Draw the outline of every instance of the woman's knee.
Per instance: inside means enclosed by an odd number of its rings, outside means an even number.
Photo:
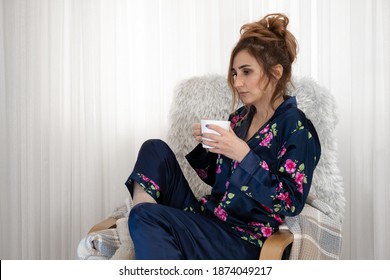
[[[163,150],[170,150],[169,146],[162,140],[160,139],[149,139],[143,143],[140,149],[140,151],[145,150],[149,151],[154,150],[158,152],[160,152]]]
[[[134,229],[138,229],[137,230],[141,228],[146,224],[154,223],[153,222],[153,220],[158,220],[157,215],[157,209],[158,204],[143,202],[145,203],[140,203],[134,206],[131,210],[129,215],[128,222],[130,232],[131,234]]]

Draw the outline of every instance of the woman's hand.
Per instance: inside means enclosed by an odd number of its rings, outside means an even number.
[[[200,125],[200,123],[196,123],[191,126],[192,134],[192,135],[196,141],[200,143],[201,141],[202,143],[201,123]]]
[[[203,143],[214,148],[209,148],[209,152],[217,153],[222,154],[231,159],[236,161],[241,162],[248,153],[249,153],[250,149],[246,142],[235,135],[234,131],[230,128],[228,132],[224,129],[216,125],[209,124],[207,127],[212,130],[217,131],[220,135],[210,133],[206,133],[202,134],[199,132],[201,136],[200,136],[202,143]],[[210,139],[212,141],[208,141],[206,138]],[[200,132],[200,126],[199,129]]]

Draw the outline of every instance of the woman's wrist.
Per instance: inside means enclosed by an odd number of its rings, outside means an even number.
[[[247,156],[250,151],[250,149],[248,145],[246,144],[244,149],[242,149],[238,158],[237,161],[240,162]]]

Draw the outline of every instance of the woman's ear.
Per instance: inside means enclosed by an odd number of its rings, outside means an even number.
[[[275,65],[271,68],[273,68],[273,73],[275,78],[278,80],[282,77],[283,73],[283,66],[280,64],[276,64],[278,65]]]

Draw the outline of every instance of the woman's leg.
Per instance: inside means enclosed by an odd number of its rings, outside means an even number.
[[[134,169],[126,183],[133,200],[133,204],[144,202],[158,203],[182,209],[196,202],[196,199],[186,180],[174,154],[167,144],[160,140],[148,140],[141,146]]]
[[[185,259],[258,259],[260,249],[256,246],[242,239],[238,236],[233,234],[229,229],[229,225],[215,218],[189,212],[159,204],[141,203],[134,207],[130,213],[129,222],[130,231],[134,242],[136,257],[138,259],[162,260]]]
[[[134,182],[133,189],[133,193],[132,197],[133,207],[138,204],[141,203],[145,202],[152,203],[157,203],[155,199],[149,194],[136,182]]]

